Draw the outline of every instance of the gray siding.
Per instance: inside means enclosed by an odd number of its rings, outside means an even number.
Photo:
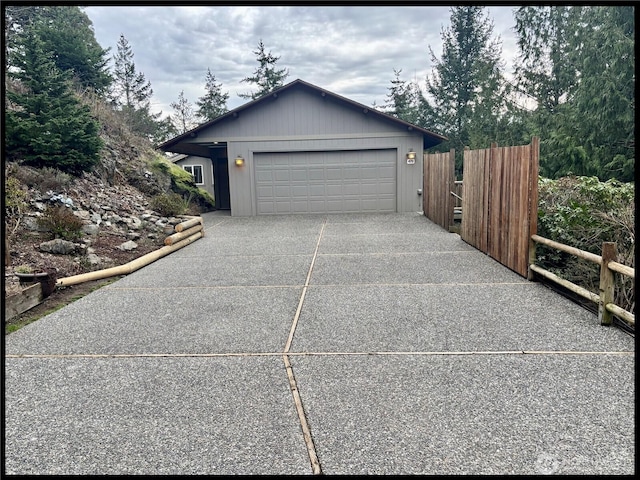
[[[381,118],[363,108],[348,105],[328,95],[324,97],[319,92],[302,89],[291,89],[283,92],[276,98],[272,97],[245,110],[239,112],[237,118],[231,116],[208,128],[199,131],[197,137],[183,141],[211,145],[215,142],[226,142],[228,154],[231,212],[232,216],[252,216],[258,214],[256,192],[256,178],[254,155],[266,152],[322,152],[390,149],[396,151],[396,191],[398,212],[412,212],[421,210],[421,198],[417,193],[422,187],[423,134]],[[411,149],[417,153],[415,165],[407,165],[405,155]],[[239,155],[245,159],[245,166],[235,167],[234,158]]]
[[[232,141],[240,139],[268,140],[274,138],[284,139],[297,137],[312,138],[316,137],[321,138],[328,134],[339,137],[351,138],[355,134],[360,136],[399,130],[397,126],[393,126],[358,109],[345,107],[334,99],[301,90],[284,91],[278,98],[273,98],[246,111],[240,112],[238,118],[230,118],[216,125],[214,131],[202,131],[194,141],[196,143],[219,141]]]

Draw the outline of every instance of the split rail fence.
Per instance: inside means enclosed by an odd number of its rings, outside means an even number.
[[[602,325],[611,325],[613,321],[613,314],[635,327],[635,317],[634,313],[627,311],[614,303],[615,293],[615,277],[616,273],[635,279],[635,269],[617,262],[617,250],[615,242],[604,242],[602,248],[602,255],[598,255],[545,238],[535,234],[531,239],[536,243],[548,246],[600,265],[599,293],[597,294],[558,276],[547,270],[535,264],[535,248],[531,253],[529,268],[532,272],[558,284],[581,297],[598,304],[598,317]]]

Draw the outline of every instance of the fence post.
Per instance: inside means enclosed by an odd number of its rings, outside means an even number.
[[[531,265],[535,265],[536,259],[536,243],[532,240],[532,234],[529,238],[529,247],[527,277],[528,281],[533,281],[535,277],[534,278],[534,273],[532,269],[531,270]]]
[[[599,294],[600,292],[599,311],[598,315],[601,325],[612,325],[613,314],[606,309],[606,304],[614,302],[614,288],[615,284],[614,273],[608,266],[609,262],[613,261],[617,261],[617,251],[615,242],[604,242],[602,248],[602,259],[600,273]]]

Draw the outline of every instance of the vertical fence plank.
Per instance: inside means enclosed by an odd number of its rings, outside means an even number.
[[[537,234],[538,208],[539,195],[538,190],[539,164],[539,137],[533,137],[532,140],[529,153],[530,170],[528,215],[529,221],[529,230],[527,235],[528,239],[528,252],[529,264],[535,263],[535,252],[536,246],[531,236]],[[533,281],[533,272],[528,270],[527,278]]]
[[[529,259],[533,245],[530,237],[537,232],[538,172],[539,138],[534,137],[530,145],[510,147],[499,147],[494,142],[488,150],[464,150],[464,178],[463,215],[460,234],[463,240],[487,254],[524,277],[529,276]]]
[[[423,201],[423,211],[425,216],[438,225],[448,230],[453,223],[454,205],[451,192],[454,188],[455,149],[448,152],[443,153],[427,154],[424,155]]]

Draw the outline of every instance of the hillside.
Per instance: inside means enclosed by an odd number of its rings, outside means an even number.
[[[154,199],[184,189],[184,180],[172,178],[170,164],[162,154],[154,150],[150,142],[131,133],[119,120],[116,113],[94,101],[93,113],[101,122],[101,137],[104,143],[99,163],[91,172],[75,177],[50,168],[39,169],[12,163],[5,164],[5,297],[22,289],[15,271],[46,271],[53,274],[57,279],[125,264],[132,260],[163,246],[169,228],[183,220],[180,216],[169,216],[153,209]],[[104,280],[56,289],[42,304],[9,321],[15,324],[28,320],[82,295],[102,284]],[[185,215],[196,215],[213,207],[206,202],[192,203],[183,202]],[[67,235],[77,227],[79,235]],[[53,238],[66,235],[71,239]],[[196,188],[192,183],[188,188]]]

